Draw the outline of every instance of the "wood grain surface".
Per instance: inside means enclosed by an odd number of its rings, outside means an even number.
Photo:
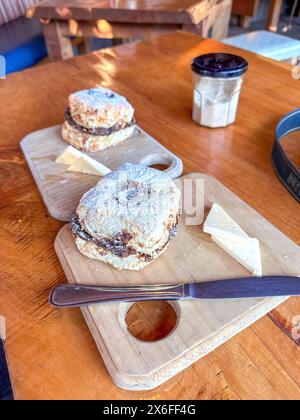
[[[68,398],[72,399],[105,398],[193,399],[300,399],[300,348],[287,332],[289,328],[295,334],[295,321],[300,315],[300,299],[290,299],[280,306],[272,316],[267,316],[158,389],[147,392],[128,392],[117,389],[112,383],[80,311],[75,309],[62,311],[51,308],[48,303],[48,293],[53,286],[66,280],[53,248],[53,243],[61,223],[49,217],[19,146],[20,139],[31,132],[60,123],[68,95],[75,90],[101,85],[109,87],[128,97],[135,107],[137,120],[140,126],[183,160],[185,172],[203,172],[212,175],[258,211],[296,243],[300,244],[300,218],[299,205],[289,194],[274,175],[270,158],[276,124],[283,115],[299,106],[300,82],[292,79],[290,68],[244,51],[240,51],[212,40],[202,40],[190,34],[178,33],[163,36],[152,41],[121,46],[63,62],[48,64],[11,75],[5,80],[0,80],[1,106],[0,144],[1,200],[0,214],[2,225],[0,300],[1,313],[7,320],[7,351],[16,397],[20,399]],[[242,92],[237,123],[225,129],[212,130],[197,126],[192,121],[192,95],[190,63],[194,56],[211,51],[238,52],[249,60],[250,66]]]
[[[55,161],[60,154],[65,150],[68,145],[61,137],[61,125],[51,127],[28,135],[21,141],[21,146],[36,183],[42,196],[44,202],[51,216],[59,220],[69,222],[77,207],[79,201],[83,194],[95,185],[100,177],[80,173],[68,172],[66,165],[59,164]],[[182,175],[182,164],[181,160],[171,153],[154,139],[137,126],[132,136],[116,146],[105,149],[99,152],[88,154],[94,159],[99,161],[112,170],[117,169],[123,162],[140,163],[150,166],[164,165],[164,170],[168,173],[171,178],[176,178]]]
[[[243,330],[286,300],[282,297],[269,299],[219,300],[178,301],[172,304],[177,314],[177,323],[173,331],[162,340],[151,343],[137,340],[130,334],[126,326],[125,319],[132,304],[91,305],[81,308],[99,350],[115,384],[122,388],[132,390],[141,390],[152,389],[168,380]],[[55,241],[55,248],[69,283],[128,286],[150,284],[172,284],[208,281],[249,276],[249,272],[213,242],[210,235],[204,234],[201,217],[196,225],[190,226],[187,222],[191,216],[190,206],[185,204],[177,235],[162,256],[140,272],[117,271],[109,265],[86,257],[77,250],[69,223],[61,229]],[[183,190],[183,203],[195,203],[204,207],[205,218],[214,203],[218,203],[225,209],[250,237],[255,237],[260,241],[263,275],[300,275],[300,247],[291,241],[250,207],[213,178],[196,172],[175,181]],[[190,186],[186,187],[188,181]]]

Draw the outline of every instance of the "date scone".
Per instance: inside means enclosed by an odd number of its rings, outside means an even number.
[[[69,97],[69,106],[65,111],[65,120],[62,130],[62,136],[65,141],[77,148],[86,152],[95,152],[117,144],[131,136],[135,128],[134,109],[128,101],[122,96],[106,88],[94,88],[73,93]]]
[[[140,270],[156,259],[167,247],[170,241],[176,234],[176,227],[179,222],[181,193],[170,177],[158,170],[141,165],[125,163],[121,167],[102,178],[97,185],[83,196],[75,213],[72,218],[72,230],[78,250],[88,257],[100,260],[109,264],[118,269]]]

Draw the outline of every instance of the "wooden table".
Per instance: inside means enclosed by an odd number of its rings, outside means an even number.
[[[51,59],[65,59],[73,56],[72,46],[70,36],[102,38],[149,39],[163,32],[177,31],[181,29],[192,32],[204,37],[210,36],[216,39],[220,39],[227,36],[231,14],[232,0],[143,0],[139,1],[125,0],[114,2],[107,0],[96,1],[92,0],[47,0],[40,3],[28,11],[28,16],[41,19],[44,24],[44,32],[49,55]]]
[[[126,45],[73,59],[44,65],[10,76],[0,83],[2,118],[0,127],[1,175],[1,239],[0,308],[7,321],[7,350],[16,399],[77,399],[81,398],[114,399],[154,398],[196,399],[300,399],[300,337],[296,335],[300,311],[300,299],[293,298],[249,328],[159,388],[149,392],[129,392],[116,388],[112,383],[79,309],[59,310],[49,307],[48,294],[53,286],[66,280],[53,248],[53,241],[62,224],[49,217],[19,147],[19,142],[26,134],[61,122],[68,95],[73,91],[102,84],[126,95],[135,107],[139,125],[184,160],[185,173],[199,171],[213,175],[300,245],[300,219],[299,204],[289,194],[275,176],[271,165],[270,156],[276,123],[287,112],[299,106],[300,82],[292,79],[288,65],[271,61],[243,51],[250,64],[242,94],[237,123],[225,129],[208,129],[199,127],[192,122],[192,97],[190,63],[192,58],[200,53],[219,51],[236,52],[236,50],[212,40],[202,40],[189,33],[174,33],[159,37],[150,42]],[[287,150],[300,167],[299,143],[290,140]]]

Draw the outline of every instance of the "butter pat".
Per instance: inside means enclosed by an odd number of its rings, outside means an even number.
[[[225,251],[254,275],[259,277],[263,275],[260,246],[258,239],[249,237],[247,233],[233,220],[219,204],[215,203],[212,208],[204,224],[203,230],[207,233],[211,234],[212,240]]]
[[[70,166],[68,167],[68,171],[75,172],[83,173],[87,174],[100,176],[104,176],[111,172],[111,170],[99,162],[82,153],[82,156],[78,159]]]
[[[71,165],[78,159],[83,155],[83,153],[71,146],[68,146],[64,151],[56,160],[57,163],[68,165]]]
[[[243,241],[244,239],[249,237],[242,229],[226,212],[219,204],[215,203],[212,208],[204,224],[203,228],[204,232],[210,234],[219,238],[223,238],[227,240],[231,239],[233,241]]]
[[[236,242],[229,239],[225,239],[220,237],[212,236],[212,240],[225,251],[235,259],[255,276],[260,277],[262,276],[262,268],[260,246],[258,239],[254,238],[247,238],[240,242]]]
[[[104,176],[112,171],[104,165],[78,150],[71,146],[68,146],[60,156],[56,160],[56,162],[62,164],[69,165],[68,170],[69,171],[82,173],[100,176]]]

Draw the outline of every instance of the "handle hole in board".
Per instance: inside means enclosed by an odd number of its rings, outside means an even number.
[[[164,170],[168,169],[168,166],[160,164],[156,164],[154,165],[147,165],[148,167],[162,171],[166,171]]]
[[[126,307],[127,308],[123,311],[123,321],[122,323],[133,337],[145,342],[153,342],[161,340],[165,338],[175,331],[178,324],[180,309],[179,305],[176,303],[164,301],[141,301]]]
[[[176,165],[176,161],[171,156],[160,154],[152,154],[145,157],[140,160],[140,164],[153,168],[158,169],[167,173],[171,171]]]

